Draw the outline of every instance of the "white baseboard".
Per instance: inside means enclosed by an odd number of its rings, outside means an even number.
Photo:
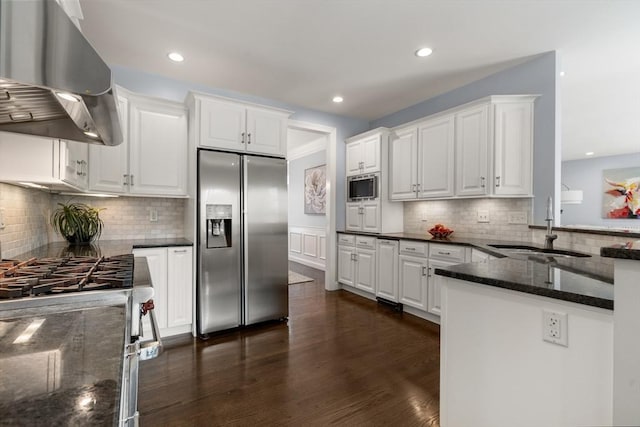
[[[324,263],[316,262],[310,260],[302,257],[295,256],[295,255],[290,253],[289,256],[289,261],[293,261],[304,265],[310,267],[320,270],[325,271],[325,265]]]

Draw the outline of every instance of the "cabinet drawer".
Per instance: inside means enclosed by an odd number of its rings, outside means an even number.
[[[431,243],[429,253],[429,258],[440,259],[450,261],[465,262],[465,247],[445,244],[435,244]]]
[[[358,247],[365,248],[375,249],[376,237],[356,236],[356,244]]]
[[[424,243],[409,241],[400,241],[400,253],[408,254],[427,258],[428,248],[428,244]]]
[[[355,243],[355,235],[338,234],[338,244],[341,245],[348,245],[353,246]]]

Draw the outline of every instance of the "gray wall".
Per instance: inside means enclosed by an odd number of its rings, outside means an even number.
[[[535,94],[540,95],[535,104],[534,145],[534,192],[533,223],[543,223],[545,212],[544,202],[549,195],[555,194],[555,175],[561,161],[556,154],[556,52],[548,52],[529,61],[492,75],[371,122],[369,127],[374,128],[382,126],[393,127],[429,115],[490,95],[517,94]]]
[[[336,128],[337,159],[336,164],[337,175],[335,216],[337,229],[345,229],[345,186],[340,184],[345,181],[345,153],[344,140],[349,137],[368,130],[368,121],[316,111],[270,99],[258,97],[222,89],[209,87],[204,85],[177,80],[124,67],[113,65],[112,70],[116,84],[135,92],[166,99],[182,102],[190,90],[228,97],[243,101],[251,102],[286,109],[294,112],[291,119],[334,127]]]
[[[583,203],[575,205],[562,205],[563,210],[561,221],[563,225],[594,225],[612,227],[640,227],[640,219],[606,219],[601,217],[603,198],[603,170],[633,167],[640,167],[640,153],[630,154],[566,161],[562,163],[562,182],[573,190],[583,190]]]
[[[289,161],[288,173],[289,177],[289,226],[325,227],[326,223],[326,215],[312,215],[304,213],[304,174],[306,169],[326,164],[326,151],[321,151],[301,158]]]

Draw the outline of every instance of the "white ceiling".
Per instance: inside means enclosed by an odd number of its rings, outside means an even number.
[[[563,159],[584,157],[584,151],[595,151],[597,156],[640,151],[640,23],[640,1],[610,0],[499,0],[81,0],[84,19],[81,27],[90,41],[107,62],[161,75],[273,99],[313,109],[371,120],[381,117],[523,61],[543,52],[559,49],[566,77],[561,78]],[[166,60],[166,52],[178,50],[187,58],[179,65]],[[429,58],[415,58],[414,51],[425,44],[435,50]],[[330,102],[334,94],[340,94],[346,99],[341,105]]]

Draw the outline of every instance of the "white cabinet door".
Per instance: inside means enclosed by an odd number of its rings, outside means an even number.
[[[399,278],[400,302],[407,305],[427,311],[427,259],[404,255],[399,255]]]
[[[181,104],[135,97],[130,99],[130,192],[134,194],[157,195],[170,195],[177,196],[186,195],[187,169],[187,111]]]
[[[350,176],[362,174],[363,166],[361,157],[362,145],[361,141],[355,141],[347,144],[345,149],[346,151],[346,176]]]
[[[155,307],[154,310],[159,329],[167,328],[167,322],[168,304],[169,302],[167,294],[167,247],[159,248],[133,249],[133,255],[139,257],[146,257],[154,290],[154,296],[153,298]],[[145,337],[149,336],[147,330],[144,331]]]
[[[227,149],[237,151],[245,151],[246,147],[246,106],[213,99],[206,99],[200,98],[200,126],[199,145],[206,147]]]
[[[379,199],[376,201],[368,201],[362,202],[362,231],[369,232],[380,232],[380,225],[381,221],[380,214],[380,204]]]
[[[443,276],[439,276],[434,273],[436,268],[454,265],[457,263],[454,263],[429,259],[428,264],[428,295],[427,299],[428,305],[427,312],[440,316],[441,312],[441,281],[443,280]]]
[[[454,115],[425,121],[418,126],[418,155],[419,163],[418,172],[419,176],[418,183],[418,192],[419,198],[447,197],[453,195],[454,190]]]
[[[494,154],[495,158],[494,165],[494,194],[499,195],[532,195],[532,156],[533,136],[532,132],[533,120],[533,102],[515,102],[513,103],[499,103],[494,106],[495,123],[494,136]]]
[[[114,146],[103,146],[91,144],[89,148],[89,190],[99,192],[124,193],[128,191],[127,183],[129,150],[129,135],[128,137],[129,126],[128,99],[122,96],[118,96],[118,105],[121,128],[123,135],[123,141],[120,145]]]
[[[373,294],[376,292],[375,286],[376,264],[376,250],[364,249],[359,248],[356,252],[356,270],[355,279],[356,277],[355,287]]]
[[[355,270],[355,263],[354,259],[355,249],[352,247],[342,246],[338,246],[338,282],[352,286],[354,286]]]
[[[193,281],[192,264],[193,260],[191,247],[169,247],[167,251],[168,252],[167,275],[167,298],[168,302],[167,321],[167,327],[172,327],[192,324],[193,288]]]
[[[361,141],[361,149],[362,173],[370,173],[379,172],[381,169],[380,159],[381,147],[381,135],[374,135]]]
[[[350,141],[346,146],[346,176],[372,173],[380,171],[381,140],[381,136],[378,134],[358,140]]]
[[[246,125],[246,147],[247,151],[264,154],[279,155],[286,155],[286,149],[287,115],[271,111],[254,108],[247,108]]]
[[[461,196],[484,195],[488,194],[488,167],[489,163],[488,152],[488,105],[482,105],[456,113],[456,129],[455,136],[456,158],[456,195]]]
[[[396,132],[390,143],[390,200],[404,200],[413,199],[417,198],[416,187],[418,181],[417,170],[418,165],[417,150],[417,128],[411,128]]]
[[[71,141],[60,140],[59,144],[60,152],[60,179],[80,189],[88,189],[88,144]]]
[[[378,239],[377,244],[377,261],[376,290],[376,296],[381,297],[394,302],[398,302],[398,242],[394,241]]]
[[[353,231],[360,231],[362,226],[362,208],[360,202],[350,202],[346,204],[346,229]]]

